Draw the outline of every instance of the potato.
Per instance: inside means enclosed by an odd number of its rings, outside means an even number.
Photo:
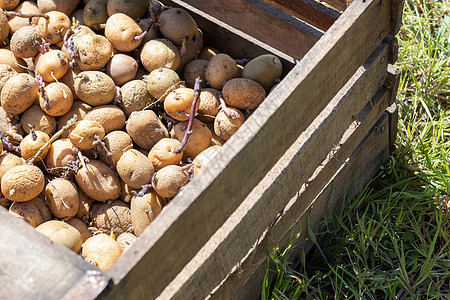
[[[188,141],[183,151],[183,156],[185,159],[189,158],[193,158],[201,152],[210,146],[212,134],[206,124],[194,118],[192,129],[192,133],[189,137]],[[172,138],[175,138],[181,142],[183,140],[187,127],[188,121],[178,123],[174,126],[172,134]]]
[[[144,185],[148,184],[151,180],[154,173],[154,169],[151,161],[142,153],[135,149],[130,149],[123,154],[116,164],[116,168],[119,175],[123,181],[131,187],[136,189],[140,188]]]
[[[280,78],[282,74],[283,68],[282,64],[279,58],[271,54],[265,54],[257,57],[253,59],[244,66],[242,73],[242,77],[250,79],[257,82],[263,86],[266,91],[269,91],[276,82],[275,80]]]
[[[180,50],[182,54],[180,54],[180,65],[178,69],[178,71],[180,71],[184,68],[186,64],[195,59],[198,57],[203,47],[204,43],[203,33],[202,33],[200,29],[197,29],[197,32],[193,39],[192,43],[189,44],[184,47],[186,48],[180,47]]]
[[[174,150],[178,148],[181,144],[178,140],[169,138],[163,138],[154,145],[148,154],[148,158],[151,162],[155,170],[159,170],[164,167],[170,165],[178,165],[183,157],[183,150],[179,153],[175,153]]]
[[[11,153],[10,153],[5,152],[0,155],[0,180],[6,172],[14,167],[23,165],[23,161],[17,156]]]
[[[80,190],[78,190],[79,198],[79,208],[75,216],[77,218],[83,221],[84,222],[88,222],[90,218],[91,209],[94,202],[94,199],[88,197],[85,193]]]
[[[99,234],[92,237],[85,241],[83,245],[82,254],[86,261],[96,266],[103,271],[107,271],[122,254],[122,248],[119,243],[109,236],[105,234]]]
[[[224,100],[227,105],[237,108],[242,109],[256,109],[265,98],[266,94],[264,88],[258,83],[250,79],[242,78],[235,78],[226,82],[224,86],[222,91]]]
[[[42,13],[44,13],[52,11],[58,11],[63,13],[67,15],[68,16],[74,12],[74,11],[80,2],[80,0],[69,0],[71,1],[63,0],[38,0],[37,5]]]
[[[175,44],[180,45],[183,43],[189,44],[192,42],[193,38],[197,32],[197,25],[195,21],[189,14],[187,11],[181,8],[170,8],[161,12],[158,19],[159,29],[163,36],[168,39]]]
[[[6,64],[0,64],[0,93],[3,87],[6,83],[8,79],[18,74],[16,70],[13,69],[10,65]]]
[[[219,53],[211,58],[205,71],[205,77],[211,87],[220,90],[222,89],[224,82],[238,76],[238,68],[236,62],[229,56],[227,54]]]
[[[108,15],[111,16],[118,13],[123,13],[129,16],[134,19],[140,18],[144,15],[147,10],[148,12],[149,1],[135,0],[109,0],[107,6]]]
[[[32,76],[28,74],[21,73],[10,78],[5,84],[1,92],[1,105],[6,113],[15,114],[20,114],[27,110],[34,102],[38,96],[38,86],[36,82]]]
[[[99,122],[103,127],[105,131],[105,134],[116,130],[120,130],[125,127],[125,123],[126,119],[125,115],[121,109],[116,106],[112,105],[104,105],[95,107],[88,112],[83,120],[90,120]]]
[[[68,16],[62,12],[58,11],[49,11],[45,13],[50,17],[47,19],[43,17],[39,18],[38,23],[38,28],[40,33],[45,40],[49,43],[53,44],[57,44],[62,41],[66,32],[71,26],[70,20]]]
[[[120,180],[121,182],[121,190],[120,199],[127,203],[129,203],[131,202],[131,198],[136,194],[134,193],[138,193],[141,189],[134,189],[132,188],[124,182],[122,181],[124,180]]]
[[[167,95],[164,101],[164,109],[167,114],[171,117],[177,120],[181,121],[185,121],[189,120],[189,117],[193,103],[194,97],[194,91],[193,89],[181,87],[174,90]],[[197,112],[198,108],[199,102],[197,101],[194,114]]]
[[[147,80],[147,89],[150,94],[161,101],[163,101],[168,93],[172,90],[177,88],[181,81],[177,73],[171,69],[165,68],[159,68],[154,70],[148,75]]]
[[[0,8],[0,43],[3,44],[5,43],[9,35],[9,28],[8,19],[4,13],[3,14],[3,9]]]
[[[0,48],[0,64],[6,64],[12,67],[16,72],[21,73],[26,72],[27,64],[24,60],[15,56],[12,51],[9,50],[4,48]]]
[[[145,69],[149,72],[159,68],[168,68],[176,71],[180,64],[180,55],[178,50],[176,46],[170,41],[166,39],[153,39],[143,45],[140,56],[141,61]]]
[[[167,129],[161,121],[152,110],[148,110],[132,112],[127,121],[126,127],[126,131],[137,145],[145,149],[149,150],[161,139],[169,136]]]
[[[76,147],[82,150],[86,150],[94,148],[98,142],[97,140],[102,140],[105,135],[105,132],[103,127],[99,122],[91,120],[82,120],[77,122],[76,122],[70,131],[69,138],[72,144]]]
[[[27,133],[30,133],[30,125],[37,131],[41,131],[49,135],[53,134],[56,130],[57,126],[57,123],[54,117],[49,115],[43,111],[38,105],[33,105],[24,112],[21,118],[21,122],[23,130]]]
[[[39,225],[36,229],[38,232],[48,237],[49,239],[66,247],[77,253],[80,251],[82,244],[82,240],[80,232],[72,226],[64,222],[56,220],[50,220]]]
[[[24,26],[26,26],[30,25],[30,19],[28,18],[24,18],[16,16],[11,16],[13,17],[9,17],[9,21],[8,21],[10,29],[11,34],[12,34],[20,28]],[[38,14],[40,13],[39,9],[35,3],[31,1],[25,1],[21,3],[13,10],[15,12],[19,12],[19,10],[24,14]],[[35,17],[31,19],[31,25],[37,25],[39,17]]]
[[[10,48],[16,57],[24,58],[28,58],[36,56],[39,52],[38,47],[37,49],[36,43],[40,44],[42,40],[42,37],[39,32],[35,27],[31,26],[25,26],[18,29],[12,36],[10,42]]]
[[[118,236],[116,240],[120,245],[122,248],[124,253],[135,241],[136,241],[137,237],[131,233],[125,232]]]
[[[78,185],[86,195],[98,201],[114,200],[120,195],[121,187],[118,176],[114,174],[114,171],[105,164],[97,160],[91,160],[86,166],[79,169],[75,177]]]
[[[83,14],[83,18],[86,25],[95,30],[98,31],[102,30],[100,24],[105,24],[108,18],[107,8],[107,4],[108,0],[90,0],[84,7]]]
[[[209,62],[205,60],[201,60],[197,59],[199,60],[193,60],[188,63],[184,68],[183,72],[183,76],[187,87],[192,88],[194,87],[195,81],[197,77],[200,77],[201,81],[200,86],[206,88],[207,84],[205,76],[205,71],[207,67],[208,63]]]
[[[113,54],[113,49],[111,44],[105,36],[94,34],[84,34],[79,40],[76,44],[78,51],[79,57],[74,60],[78,65],[79,68],[83,71],[96,71],[106,66],[107,63]]]
[[[234,119],[227,116],[222,109],[217,115],[214,122],[214,133],[224,140],[228,140],[240,127],[245,121],[245,117],[243,113],[237,109],[232,107],[228,107],[226,108],[239,116],[239,117]]]
[[[59,79],[59,82],[66,84],[71,90],[73,95],[74,99],[78,99],[78,97],[75,92],[74,84],[75,80],[74,77],[75,77],[82,71],[78,68],[70,68],[63,77]]]
[[[49,83],[54,82],[62,78],[66,73],[69,69],[69,65],[67,57],[67,54],[62,51],[58,50],[49,50],[51,51],[39,55],[36,62],[35,71],[41,75],[44,81]]]
[[[43,223],[52,219],[52,216],[49,209],[45,204],[44,200],[38,197],[26,202],[15,202],[10,206],[9,211],[10,214],[30,224],[31,226],[36,227]]]
[[[59,168],[67,166],[70,161],[75,161],[77,158],[72,150],[73,146],[69,139],[65,138],[63,139],[59,139],[54,142],[50,145],[49,150],[46,157],[46,164],[49,169],[55,168]]]
[[[80,235],[81,235],[82,243],[83,243],[89,238],[93,236],[91,232],[89,230],[87,226],[83,221],[79,219],[74,217],[66,221],[66,223],[72,226],[79,231]]]
[[[40,131],[35,131],[35,135],[29,134],[20,142],[21,156],[26,160],[27,160],[34,156],[51,138],[44,132]],[[45,147],[42,152],[38,158],[40,160],[44,159],[47,154],[49,147]]]
[[[189,180],[187,173],[179,166],[169,165],[157,171],[154,176],[152,182],[152,186],[156,193],[160,196],[166,198],[172,198],[176,196],[179,192],[181,188],[187,184]]]
[[[91,105],[96,106],[102,105],[110,103],[113,99],[116,91],[114,81],[106,74],[102,72],[98,71],[85,71],[78,74],[75,78],[75,82],[74,86],[77,96],[83,101]]]
[[[105,36],[111,43],[114,48],[120,51],[125,52],[129,52],[139,47],[142,41],[142,38],[136,38],[143,33],[143,31],[138,24],[134,19],[127,15],[123,13],[116,13],[111,15],[106,22],[105,29]]]
[[[79,198],[77,188],[71,181],[61,178],[55,178],[48,183],[45,188],[45,197],[49,204],[48,205],[50,210],[55,217],[60,218],[70,218],[76,215],[78,211],[79,207]]]
[[[42,110],[46,113],[52,116],[61,116],[65,114],[69,111],[72,106],[73,102],[73,95],[69,87],[63,83],[57,82],[53,82],[44,87],[45,99],[40,93],[39,98],[39,103]]]
[[[78,24],[81,25],[85,25],[83,14],[84,13],[84,9],[80,9],[82,8],[78,9],[77,9],[69,16],[70,20],[71,20],[75,19]]]
[[[194,159],[192,163],[193,167],[193,175],[191,176],[195,176],[211,162],[216,156],[218,152],[222,147],[217,145],[208,148],[203,151],[197,155]]]
[[[213,47],[203,47],[201,51],[199,55],[198,54],[198,59],[206,60],[208,61],[214,56],[220,52],[219,50]]]
[[[73,102],[71,109],[65,114],[58,119],[57,129],[59,130],[64,126],[65,126],[70,119],[75,115],[77,115],[77,119],[78,121],[83,120],[86,115],[92,108],[91,106],[81,101],[78,100]],[[70,132],[66,131],[60,136],[63,138],[67,138]]]
[[[106,147],[110,152],[115,165],[124,153],[128,150],[133,148],[133,143],[131,138],[126,132],[122,131],[112,131],[105,136],[103,141]]]
[[[122,85],[134,79],[136,75],[138,68],[138,64],[136,60],[132,57],[128,55],[119,53],[115,55],[111,58],[107,64],[106,69],[106,73],[112,78],[116,85]]]
[[[132,221],[134,232],[137,237],[140,236],[145,229],[159,214],[161,212],[164,205],[164,200],[153,190],[149,193],[148,193],[141,197],[133,197],[131,201],[131,211]]]
[[[110,234],[111,230],[115,235],[119,235],[125,232],[132,230],[132,221],[131,212],[129,206],[124,202],[120,200],[115,200],[110,203],[97,203],[92,206],[92,225],[96,228],[102,232]]]
[[[44,176],[42,172],[38,167],[31,165],[21,165],[14,167],[5,172],[1,179],[1,189],[2,193],[7,199],[18,202],[25,202],[30,200],[34,198],[40,194],[44,188],[45,183]]]
[[[142,80],[133,80],[128,82],[121,87],[121,99],[117,105],[122,109],[126,116],[129,116],[132,112],[141,110],[152,103],[152,97],[147,89],[147,84]]]
[[[203,122],[210,122],[214,121],[214,117],[216,116],[220,109],[220,103],[219,99],[220,95],[220,91],[212,88],[205,88],[207,89],[202,89],[199,97],[198,118],[200,120]]]
[[[147,34],[142,38],[142,42],[141,45],[142,45],[151,40],[161,38],[161,35],[158,28],[155,27],[157,26],[151,26],[153,21],[149,18],[143,18],[145,19],[141,19],[137,22],[143,31],[147,31]]]

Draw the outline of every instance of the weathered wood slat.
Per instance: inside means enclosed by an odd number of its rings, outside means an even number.
[[[274,90],[234,136],[226,143],[221,151],[221,157],[210,165],[209,171],[198,176],[179,194],[137,240],[135,246],[116,262],[109,272],[118,286],[107,296],[111,298],[152,298],[157,296],[173,279],[231,214],[265,174],[285,152],[298,136],[322,110],[386,36],[390,23],[390,0],[356,2],[342,15],[304,58],[294,68],[286,77],[281,85]]]
[[[332,176],[328,184],[318,195],[308,210],[304,212],[299,221],[295,225],[295,229],[290,232],[287,237],[278,243],[278,245],[287,245],[291,234],[295,235],[300,233],[292,245],[291,249],[297,249],[302,246],[307,253],[313,245],[311,241],[307,238],[307,215],[309,213],[310,225],[313,230],[323,219],[325,211],[327,215],[332,211],[343,205],[344,199],[353,199],[370,180],[376,173],[381,165],[385,162],[389,154],[389,135],[387,130],[382,130],[389,127],[389,120],[384,113],[358,147],[353,152],[349,159],[341,162],[341,166],[334,176]],[[214,294],[213,299],[258,299],[261,292],[262,283],[265,273],[267,260],[263,262],[258,267],[249,277],[242,273],[240,277],[243,282],[239,289],[233,287],[226,291],[223,286]],[[289,258],[292,263],[294,268],[299,265],[300,252],[293,250]],[[240,278],[236,271],[233,275],[237,278]],[[267,252],[274,248],[266,248]],[[230,288],[229,284],[224,286]],[[272,236],[277,236],[274,232]]]
[[[89,272],[94,272],[99,280],[98,285],[103,288],[110,281],[108,276],[98,271],[96,267],[84,261],[81,257],[70,250],[51,241],[46,237],[40,234],[28,224],[10,215],[5,208],[0,207],[0,278],[2,284],[0,291],[0,299],[60,299],[82,278]]]
[[[356,73],[313,123],[296,141],[274,167],[243,202],[233,215],[196,256],[207,260],[197,260],[190,266],[195,272],[181,272],[177,277],[160,297],[162,299],[172,298],[172,294],[176,293],[175,299],[190,298],[203,298],[229,274],[232,268],[244,257],[255,242],[259,240],[264,231],[289,201],[329,154],[330,150],[338,143],[345,131],[376,92],[386,76],[388,48],[386,44],[382,44],[374,53],[364,65]],[[387,100],[384,106],[378,106],[373,109],[376,113],[373,118],[368,120],[365,131],[360,131],[360,141],[351,140],[347,146],[350,152],[344,158],[345,160],[359,143],[387,106]],[[264,247],[263,253],[251,254],[252,259],[265,261],[267,252]],[[307,205],[313,199],[304,197],[301,205]],[[328,174],[321,189],[333,174]],[[297,219],[286,220],[292,225]],[[285,235],[280,233],[275,236],[281,237]],[[212,275],[210,271],[212,267],[215,271]],[[301,212],[300,207],[296,212]]]
[[[314,0],[261,0],[280,10],[288,13],[308,23],[321,30],[326,31],[335,21],[340,15],[340,13]]]
[[[224,23],[229,25],[278,50],[299,60],[307,53],[323,34],[323,33],[308,24],[257,0],[231,0],[227,1],[215,0],[206,1],[198,0],[191,0],[185,1],[177,0],[163,1],[181,6],[186,7],[193,11],[202,11],[208,14]]]

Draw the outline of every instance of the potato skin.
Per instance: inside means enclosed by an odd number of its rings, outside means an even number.
[[[13,202],[9,209],[9,213],[14,216],[30,224],[31,226],[36,227],[43,223],[52,219],[52,216],[49,209],[45,204],[44,200],[38,197],[26,202]]]
[[[122,180],[132,188],[140,189],[144,185],[150,183],[151,180],[154,173],[154,169],[152,164],[150,160],[142,153],[135,149],[130,149],[123,154],[116,164],[116,168],[118,173]]]
[[[187,173],[182,170],[180,166],[170,165],[163,168],[156,172],[153,178],[152,182],[152,186],[156,193],[162,197],[167,198],[172,198],[176,196],[179,192],[181,188],[187,184],[189,180]]]
[[[183,71],[184,79],[186,83],[187,87],[192,88],[194,87],[195,81],[198,76],[201,80],[200,85],[201,87],[205,87],[207,86],[207,82],[205,77],[205,73],[207,66],[209,62],[205,60],[195,59],[197,60],[193,60],[186,64]]]
[[[33,128],[37,131],[41,131],[49,135],[53,134],[56,131],[57,125],[56,119],[52,116],[51,116],[46,113],[37,105],[33,105],[24,112],[21,119],[22,127],[25,132],[29,134],[30,130],[28,124],[31,124]]]
[[[105,36],[94,34],[84,34],[76,44],[79,53],[79,57],[75,60],[79,67],[83,71],[95,71],[99,70],[105,66],[112,56],[113,52],[113,48],[111,44]]]
[[[189,117],[193,103],[194,97],[194,90],[189,88],[180,87],[169,93],[166,97],[164,101],[164,109],[169,116],[177,120],[181,121],[185,121],[189,120]],[[198,111],[199,102],[197,101],[194,114]]]
[[[164,205],[164,200],[153,190],[149,193],[148,193],[141,197],[133,197],[131,201],[131,211],[132,221],[134,232],[137,237],[140,236],[145,229],[159,214],[161,212]]]
[[[0,51],[0,64],[6,64],[12,67],[16,72],[21,73],[28,71],[23,67],[27,67],[27,63],[22,59],[15,56],[12,51],[9,50],[5,48],[1,48]]]
[[[91,213],[92,217],[92,222],[93,226],[102,232],[110,234],[112,230],[116,236],[128,231],[131,231],[132,223],[132,218],[130,209],[128,205],[124,202],[120,200],[115,200],[110,203],[95,203],[92,207]]]
[[[126,131],[137,145],[145,149],[150,150],[160,139],[169,137],[169,133],[164,125],[154,112],[150,110],[146,110],[142,111],[138,111],[131,113],[131,114],[127,121],[126,127]]]
[[[150,94],[154,97],[163,101],[164,101],[166,95],[170,92],[169,89],[175,89],[180,82],[181,81],[177,73],[171,69],[165,68],[159,68],[154,70],[148,75],[147,80],[147,89]]]
[[[12,11],[18,12],[19,10],[24,14],[38,14],[40,13],[39,9],[35,3],[31,1],[25,1],[21,3]],[[14,17],[10,17],[8,22],[9,24],[11,34],[12,34],[20,28],[24,26],[26,26],[30,25],[30,22],[28,18],[23,18],[16,16],[12,16]],[[33,17],[31,23],[33,25],[37,25],[39,17]]]
[[[38,48],[37,48],[36,44],[41,42],[42,38],[39,32],[35,27],[31,26],[25,26],[18,29],[12,36],[10,42],[10,48],[14,55],[21,58],[28,58],[36,56],[39,52]]]
[[[182,44],[183,40],[187,43],[190,44],[193,38],[197,32],[197,25],[194,19],[190,15],[187,11],[181,8],[170,8],[163,11],[159,16],[158,21],[160,24],[159,28],[162,35],[166,38],[170,40],[175,44],[180,45]]]
[[[192,133],[183,151],[183,156],[186,160],[186,158],[193,158],[201,152],[210,146],[212,134],[206,124],[194,118],[192,129]],[[187,121],[178,123],[174,126],[172,134],[172,138],[176,138],[180,142],[183,140],[188,123]]]
[[[220,95],[220,91],[212,88],[206,88],[201,90],[199,100],[198,115],[198,119],[203,122],[210,122],[214,121],[214,117],[216,116],[220,109],[220,103],[219,99]]]
[[[75,124],[70,131],[69,138],[72,144],[76,147],[82,150],[86,150],[94,148],[97,144],[95,137],[96,135],[101,141],[105,135],[105,132],[103,127],[99,122],[91,120],[82,120],[75,123]]]
[[[265,99],[266,95],[264,88],[258,83],[250,79],[242,78],[235,78],[226,82],[224,86],[222,91],[224,99],[226,104],[233,107],[241,109],[256,109],[262,102]]]
[[[142,80],[133,80],[124,84],[121,88],[121,100],[117,105],[122,109],[126,116],[129,116],[133,111],[137,111],[141,110],[147,106],[147,105],[151,104],[153,100],[151,95],[146,88],[147,84]]]
[[[39,103],[42,110],[46,113],[52,116],[61,116],[65,114],[69,111],[72,106],[73,102],[73,96],[71,91],[69,87],[63,83],[52,82],[44,88],[47,98],[44,99],[40,94],[39,97]]]
[[[123,13],[129,16],[133,19],[136,19],[142,17],[148,9],[148,1],[136,0],[109,0],[107,6],[107,11],[109,16],[119,13]]]
[[[83,221],[79,219],[74,217],[66,221],[66,223],[72,226],[79,231],[80,235],[81,235],[82,243],[84,243],[88,238],[92,237],[92,233],[89,230],[87,226]]]
[[[60,168],[68,165],[68,161],[75,161],[76,157],[72,149],[74,147],[68,138],[66,138],[57,140],[50,145],[49,150],[46,157],[46,164],[48,168]]]
[[[62,78],[66,73],[69,69],[69,64],[67,59],[67,55],[63,51],[57,50],[53,50],[39,55],[36,59],[36,64],[35,69],[42,77],[44,81],[49,83],[51,82],[55,82],[55,78],[58,80]]]
[[[118,236],[116,240],[120,245],[122,248],[124,253],[136,240],[138,238],[133,234],[128,232],[124,232]]]
[[[21,73],[10,78],[5,84],[1,92],[1,105],[6,113],[15,114],[20,114],[27,110],[35,101],[38,96],[38,86],[32,75]]]
[[[49,11],[45,13],[49,16],[49,19],[43,18],[44,17],[39,18],[38,23],[38,29],[42,36],[47,42],[52,44],[56,44],[62,41],[64,36],[66,32],[70,27],[71,24],[68,15],[65,14],[59,11]]]
[[[2,63],[1,65],[0,63],[0,93],[3,88],[3,87],[10,78],[18,74],[16,70],[13,69],[10,65]]]
[[[83,120],[86,115],[92,108],[91,106],[79,100],[75,100],[72,105],[71,109],[65,114],[64,115],[59,117],[57,127],[58,131],[59,130],[64,126],[65,126],[70,119],[75,115],[77,115],[77,120],[79,121]],[[70,132],[66,131],[61,135],[61,138],[67,138]]]
[[[0,180],[6,172],[13,167],[23,165],[22,159],[14,154],[5,152],[0,155]]]
[[[257,57],[248,62],[244,67],[242,73],[242,77],[250,79],[255,81],[262,85],[267,92],[275,85],[275,80],[281,77],[283,69],[282,63],[279,58],[271,54],[265,54]]]
[[[44,175],[41,170],[37,167],[32,165],[22,165],[11,168],[2,176],[1,183],[1,190],[3,194],[7,199],[18,202],[25,202],[30,200],[36,197],[41,193],[44,188],[45,182]]]
[[[80,251],[82,244],[82,240],[80,232],[72,226],[64,222],[56,220],[50,220],[39,225],[36,229],[38,232],[48,237],[49,239],[66,247],[77,253]]]
[[[225,140],[228,140],[242,125],[245,121],[245,117],[243,113],[237,109],[232,107],[228,107],[226,108],[239,116],[239,117],[235,119],[228,117],[222,109],[217,115],[214,122],[214,131],[216,135]]]
[[[35,131],[36,137],[37,137],[35,140],[32,134],[28,134],[21,142],[20,144],[21,154],[24,159],[27,160],[34,156],[50,139],[50,138],[45,132],[39,131]],[[48,152],[49,148],[50,147],[46,147],[38,158],[39,159],[44,159]]]
[[[121,109],[116,106],[112,105],[104,105],[95,107],[88,112],[83,120],[91,120],[99,122],[103,127],[106,134],[116,130],[120,130],[124,128],[126,119],[125,115]]]
[[[153,165],[155,170],[159,170],[164,167],[170,165],[175,165],[179,164],[183,157],[183,150],[179,153],[175,153],[174,150],[178,148],[181,144],[178,140],[170,138],[163,138],[154,145],[150,151],[148,155],[149,160],[151,161]]]
[[[61,178],[55,178],[48,183],[45,188],[45,197],[49,204],[49,208],[53,215],[58,218],[70,218],[75,216],[78,211],[79,207],[79,197],[78,193],[77,188],[71,181]]]
[[[106,234],[98,234],[86,240],[83,245],[82,254],[86,261],[97,266],[100,270],[107,271],[121,255],[123,251],[119,243]]]
[[[205,71],[205,77],[211,87],[220,90],[224,87],[223,86],[224,82],[229,80],[238,76],[238,68],[236,63],[228,54],[219,53],[214,56],[210,59],[207,67]]]
[[[119,53],[114,55],[108,62],[106,67],[106,71],[108,75],[112,78],[116,85],[120,86],[134,79],[136,76],[137,71],[139,66],[136,60],[132,57],[128,55]]]
[[[100,24],[103,24],[108,20],[107,5],[108,0],[91,0],[84,6],[83,13],[83,18],[86,25],[93,29],[97,31],[101,30]]]
[[[108,133],[103,140],[107,149],[110,151],[110,152],[115,165],[124,153],[128,150],[133,148],[133,142],[130,136],[126,132],[122,131],[113,131]]]
[[[176,71],[180,64],[180,56],[178,48],[169,40],[165,39],[154,39],[144,44],[140,55],[141,61],[145,69],[150,72],[161,67],[164,68],[168,68]]]
[[[78,190],[79,198],[79,208],[75,217],[85,222],[88,222],[90,218],[90,214],[92,206],[94,202],[94,199],[90,198],[85,193],[80,190]]]
[[[138,24],[134,19],[123,13],[116,13],[111,15],[106,22],[105,29],[105,36],[111,43],[114,48],[120,51],[125,52],[129,52],[135,49],[141,45],[142,39],[135,39],[135,37],[143,33],[143,31]]]
[[[74,86],[76,94],[81,100],[93,106],[105,105],[109,103],[113,100],[115,93],[115,85],[113,80],[106,74],[102,72],[98,71],[86,71],[78,74],[75,78]]]
[[[97,201],[102,201],[113,200],[119,197],[121,189],[119,178],[114,173],[114,171],[105,164],[97,160],[91,160],[86,166],[79,169],[75,177],[78,185],[86,195]]]
[[[80,2],[80,0],[69,0],[71,1],[63,0],[39,0],[37,1],[37,5],[42,14],[51,11],[59,11],[67,15],[68,17],[74,11]]]

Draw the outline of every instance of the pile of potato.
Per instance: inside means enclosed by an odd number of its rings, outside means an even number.
[[[107,270],[157,216],[163,208],[216,154],[223,143],[231,137],[263,100],[282,74],[282,66],[279,58],[268,54],[257,57],[242,66],[229,56],[203,44],[203,35],[193,18],[184,9],[166,7],[156,1],[128,0],[94,0],[88,1],[44,0],[22,1],[0,1],[0,40],[4,46],[0,50],[0,149],[1,205],[54,241],[66,246],[103,270]]]

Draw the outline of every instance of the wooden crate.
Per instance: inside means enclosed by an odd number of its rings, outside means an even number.
[[[330,209],[340,204],[345,195],[352,196],[373,176],[388,155],[396,134],[396,114],[394,101],[398,82],[398,70],[391,66],[396,61],[396,45],[394,37],[401,24],[402,0],[355,0],[351,5],[345,0],[327,0],[337,11],[313,0],[231,0],[227,1],[173,0],[168,4],[186,8],[196,19],[206,38],[205,44],[214,46],[236,58],[250,58],[265,53],[274,53],[282,59],[287,75],[236,134],[225,144],[218,157],[177,196],[108,272],[102,272],[62,246],[53,243],[26,224],[12,217],[4,210],[0,210],[0,278],[5,285],[0,291],[1,299],[91,299],[95,298],[118,299],[179,299],[222,298],[249,299],[259,297],[269,250],[276,244],[284,245],[292,234],[301,231],[301,239],[305,238],[306,221],[316,225]]]

